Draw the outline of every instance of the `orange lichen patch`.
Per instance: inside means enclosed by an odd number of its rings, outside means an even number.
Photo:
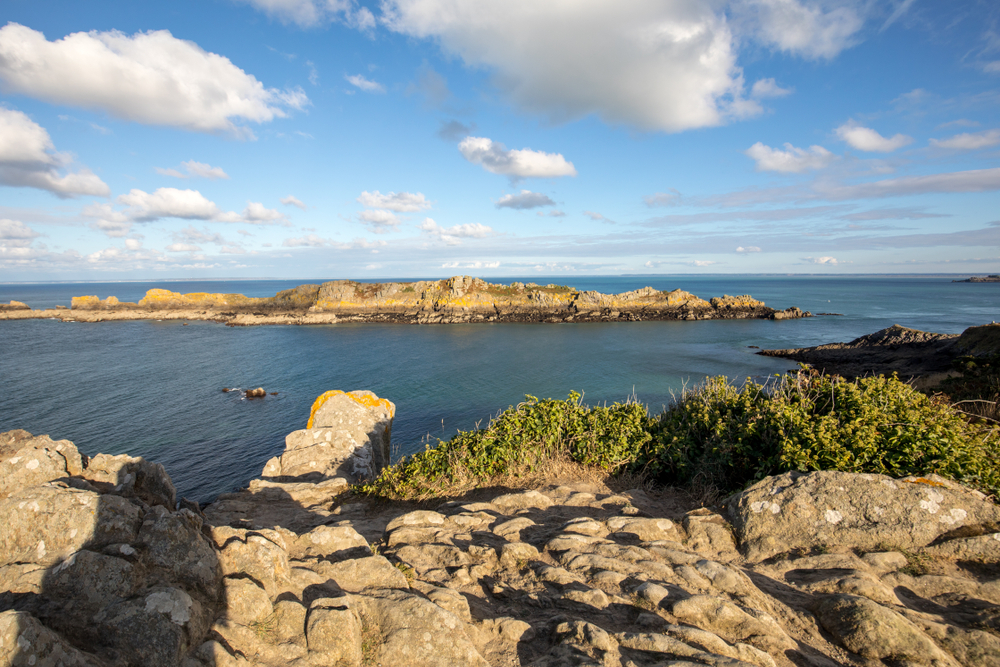
[[[248,306],[256,305],[269,300],[265,299],[247,297],[241,294],[195,293],[182,294],[163,289],[152,289],[147,291],[146,296],[139,302],[139,306],[154,309],[199,306],[197,307]]]
[[[78,310],[89,310],[99,308],[101,304],[101,301],[97,295],[88,295],[86,296],[72,297],[71,304],[71,309]]]
[[[390,414],[390,418],[394,417],[394,407],[391,402],[386,399],[380,399],[373,395],[363,394],[357,394],[353,392],[346,392],[339,390],[332,390],[324,393],[317,398],[312,405],[306,428],[313,428],[315,416],[319,409],[332,397],[338,395],[344,395],[361,405],[367,408],[371,408],[382,407],[388,410]]]
[[[901,480],[908,483],[919,484],[923,484],[934,487],[939,487],[946,488],[947,485],[937,481],[921,477],[916,478],[908,479]]]

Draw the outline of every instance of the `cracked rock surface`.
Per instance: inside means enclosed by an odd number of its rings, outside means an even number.
[[[599,666],[603,667],[704,666],[744,667],[1000,665],[1000,512],[980,494],[938,477],[896,479],[841,473],[789,474],[768,478],[712,508],[701,507],[681,492],[614,491],[600,484],[567,479],[531,490],[485,489],[438,503],[378,503],[346,494],[357,460],[376,460],[356,451],[379,444],[392,419],[384,413],[358,431],[304,440],[355,444],[312,448],[343,460],[288,455],[289,469],[205,508],[175,509],[173,489],[163,468],[130,457],[85,458],[69,443],[16,431],[0,435],[0,504],[7,519],[0,527],[0,660],[6,665],[275,665]],[[304,436],[290,439],[291,452]]]

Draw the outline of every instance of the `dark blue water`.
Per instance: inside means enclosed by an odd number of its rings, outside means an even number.
[[[203,501],[244,484],[259,473],[267,459],[281,452],[286,433],[304,426],[314,397],[329,389],[369,389],[397,404],[392,440],[402,454],[421,449],[424,442],[472,427],[527,395],[564,398],[571,390],[583,391],[587,403],[617,402],[633,395],[657,412],[679,391],[713,374],[737,379],[783,372],[796,364],[757,356],[746,346],[797,347],[848,340],[896,323],[929,331],[959,332],[970,326],[1000,319],[1000,284],[950,283],[951,277],[717,277],[532,278],[542,284],[550,282],[615,293],[649,285],[661,289],[680,287],[703,297],[748,293],[778,308],[794,305],[815,312],[840,312],[845,316],[791,321],[731,321],[537,325],[388,325],[342,324],[310,327],[282,326],[231,328],[208,322],[108,322],[88,324],[41,320],[0,322],[0,431],[17,428],[73,440],[84,453],[137,454],[164,463],[182,494]],[[90,294],[136,302],[151,286],[183,291],[238,292],[251,296],[268,296],[306,281],[0,284],[0,302],[17,299],[37,308],[68,304],[73,295]],[[254,386],[279,394],[250,402],[221,388]]]

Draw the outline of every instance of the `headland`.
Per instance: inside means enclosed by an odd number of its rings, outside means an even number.
[[[793,319],[812,316],[798,308],[774,309],[748,295],[713,297],[706,300],[682,290],[662,291],[649,287],[612,295],[551,284],[542,286],[532,283],[493,284],[470,276],[456,276],[449,279],[406,283],[362,283],[346,280],[304,285],[277,293],[274,297],[248,297],[241,294],[194,293],[184,294],[152,288],[138,303],[122,302],[115,297],[74,296],[70,308],[35,310],[20,302],[0,305],[0,320],[54,318],[66,321],[90,322],[140,319],[211,320],[234,326],[274,324],[327,324],[339,322],[374,322],[420,324],[495,322],[595,322],[665,320],[758,319]]]

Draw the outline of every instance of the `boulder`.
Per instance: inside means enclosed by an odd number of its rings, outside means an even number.
[[[6,497],[20,489],[37,485],[46,482],[81,474],[83,470],[84,460],[73,443],[67,440],[54,441],[47,435],[33,436],[27,431],[19,430],[0,434],[0,498]]]
[[[856,548],[863,551],[912,550],[951,536],[973,533],[996,532],[1000,524],[1000,508],[987,500],[983,494],[938,476],[895,478],[879,475],[821,471],[806,474],[794,472],[767,478],[725,501],[740,547],[749,560],[756,561],[795,549],[840,546]]]

